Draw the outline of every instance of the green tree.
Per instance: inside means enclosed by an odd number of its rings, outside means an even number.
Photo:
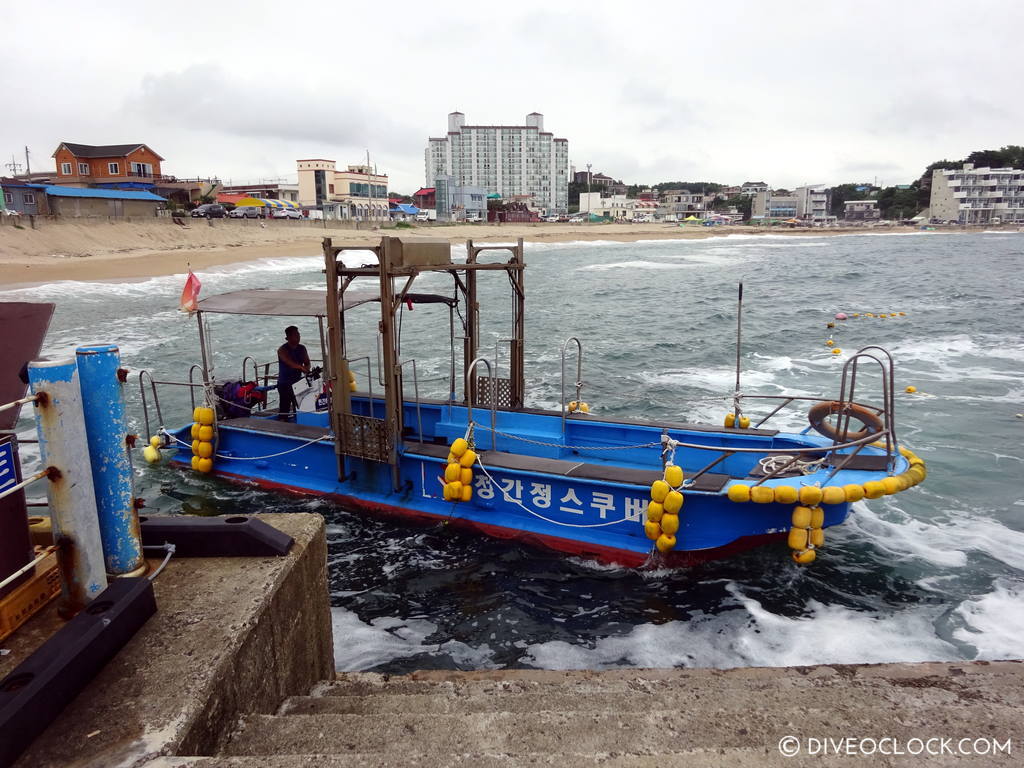
[[[844,203],[849,200],[872,199],[879,188],[863,183],[846,183],[835,186],[831,188],[831,201],[830,214],[841,217],[844,211]]]
[[[698,192],[702,190],[706,193],[716,193],[722,190],[723,184],[713,182],[697,181],[673,181],[669,182],[661,182],[651,187],[658,192],[668,189],[687,189],[693,192]]]

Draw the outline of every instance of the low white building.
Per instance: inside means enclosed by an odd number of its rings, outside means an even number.
[[[579,214],[590,214],[614,220],[632,221],[636,207],[637,200],[621,195],[602,196],[600,192],[580,193]]]
[[[958,170],[936,169],[933,172],[930,201],[930,217],[968,224],[1024,222],[1024,169],[976,167],[968,163]]]

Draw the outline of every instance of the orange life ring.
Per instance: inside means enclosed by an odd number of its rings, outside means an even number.
[[[839,439],[838,429],[826,420],[829,416],[846,415],[864,425],[864,428],[856,432],[848,431],[842,438],[842,442],[852,442],[881,432],[885,429],[882,422],[877,414],[861,405],[836,401],[816,403],[808,412],[808,418],[811,425],[818,433],[828,438],[835,440]]]

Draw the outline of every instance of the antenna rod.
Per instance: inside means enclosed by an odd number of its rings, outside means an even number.
[[[734,397],[734,411],[738,423],[740,415],[740,388],[741,366],[741,342],[742,320],[743,292],[743,284],[741,280],[738,286],[737,332],[736,351],[736,373]]]

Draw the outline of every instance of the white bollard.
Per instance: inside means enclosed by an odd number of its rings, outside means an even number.
[[[57,470],[48,482],[48,499],[55,542],[58,546],[62,584],[62,596],[58,610],[63,617],[71,617],[107,587],[107,582],[77,366],[75,357],[62,360],[29,362],[28,371],[32,393],[45,396],[36,404],[35,411],[41,458],[44,466]]]

